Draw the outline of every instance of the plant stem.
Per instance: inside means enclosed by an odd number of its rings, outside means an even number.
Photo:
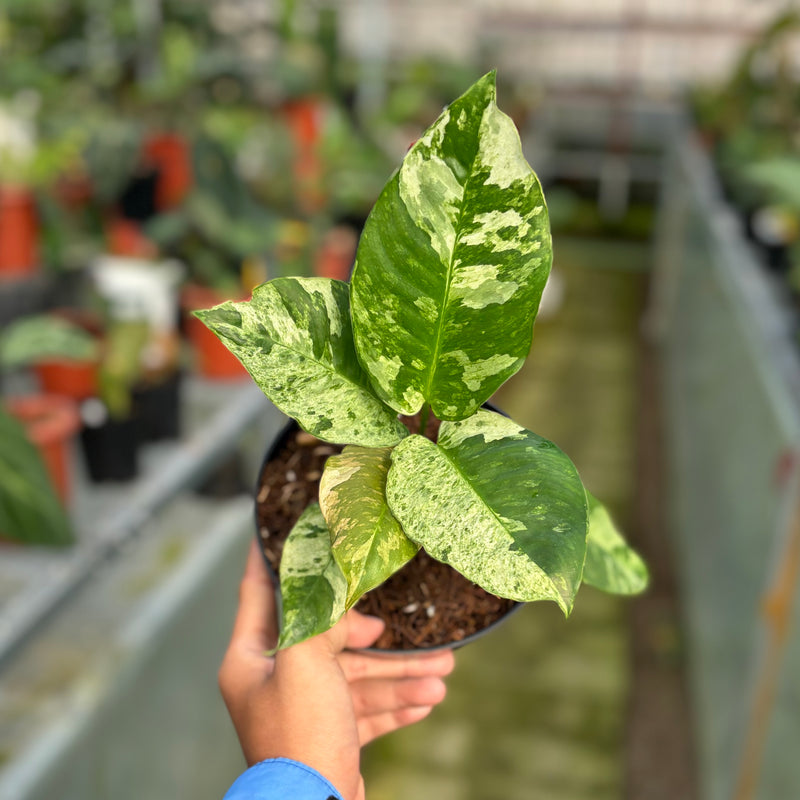
[[[419,434],[425,437],[430,411],[430,406],[426,402],[422,407],[420,414],[420,419]]]

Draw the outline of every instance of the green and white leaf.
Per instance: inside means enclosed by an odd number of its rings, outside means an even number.
[[[394,449],[387,484],[387,503],[407,534],[433,557],[448,564],[491,593],[519,601],[554,600],[568,615],[580,583],[585,554],[588,517],[585,491],[573,463],[555,445],[498,414],[483,409],[465,421],[442,423],[438,445],[420,436],[409,436]]]
[[[627,543],[619,531],[605,506],[587,491],[587,496],[589,511],[589,532],[587,538],[587,550],[583,578],[584,582],[606,592],[623,595],[630,595],[642,592],[647,586],[649,577],[647,567],[640,557]]]
[[[286,540],[280,564],[281,626],[278,648],[282,649],[329,630],[344,615],[347,582],[332,555],[329,532],[318,504],[313,504],[305,510]]]
[[[534,320],[551,265],[552,251],[547,210],[539,181],[523,156],[519,137],[512,120],[497,108],[494,73],[489,73],[451,104],[406,155],[404,162],[385,187],[367,221],[360,243],[351,284],[354,333],[357,351],[379,395],[397,411],[412,415],[428,402],[439,419],[456,420],[468,417],[522,364],[530,348]]]
[[[250,301],[224,303],[213,308],[195,313],[241,361],[259,386],[278,408],[298,421],[305,430],[326,441],[376,446],[396,444],[407,432],[394,411],[383,404],[375,394],[357,359],[353,343],[349,306],[349,286],[345,283],[323,278],[278,278],[256,288]]]
[[[364,594],[382,583],[417,554],[419,547],[407,537],[389,509],[385,497],[386,478],[391,464],[391,448],[366,448],[351,446],[345,448],[342,454],[328,458],[320,484],[320,504],[331,535],[333,554],[348,582],[346,607],[350,608]]]

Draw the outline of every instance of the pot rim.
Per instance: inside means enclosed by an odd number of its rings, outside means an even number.
[[[254,496],[254,508],[255,536],[258,548],[272,581],[276,602],[276,611],[280,619],[282,605],[279,576],[273,568],[266,556],[261,538],[258,521],[258,497],[263,473],[267,465],[295,432],[303,429],[296,420],[289,418],[267,448],[257,475]],[[458,649],[481,638],[504,622],[526,604],[516,600],[514,605],[502,616],[486,627],[460,640],[434,645],[404,649],[391,649],[370,647],[359,648],[358,652],[390,658],[416,654],[434,653],[442,651]],[[504,412],[487,401],[483,407],[507,416]]]
[[[33,394],[6,398],[5,404],[8,411],[23,424],[33,442],[42,446],[65,440],[77,432],[80,427],[80,416],[76,405],[71,398],[52,394]]]

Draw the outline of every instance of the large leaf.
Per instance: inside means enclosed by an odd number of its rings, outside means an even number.
[[[266,395],[285,413],[296,419],[305,430],[326,441],[374,446],[392,445],[408,433],[394,412],[377,398],[356,358],[352,337],[347,283],[321,278],[278,278],[256,288],[250,302],[225,302],[211,309],[195,313],[226,345],[240,360]]]
[[[304,511],[285,542],[280,568],[280,583],[282,606],[281,628],[278,648],[288,647],[330,629],[345,614],[346,579],[337,565],[331,552],[330,535],[318,504],[313,504]]]
[[[40,545],[65,545],[73,542],[73,536],[68,517],[55,491],[39,451],[29,440],[22,425],[14,418],[0,410],[0,513],[0,535],[25,543]]]
[[[606,592],[625,595],[637,594],[644,590],[648,583],[648,570],[641,558],[625,541],[604,505],[587,491],[589,511],[589,532],[587,538],[587,550],[583,578],[584,582]]]
[[[491,593],[521,601],[553,599],[568,615],[581,579],[588,520],[585,490],[573,464],[555,445],[498,414],[483,409],[465,421],[441,424],[438,445],[420,436],[410,436],[393,450],[393,463],[387,481],[387,503],[409,537],[436,559],[446,562]]]
[[[403,414],[413,414],[427,401],[440,419],[455,420],[469,416],[522,364],[530,348],[533,322],[552,261],[548,216],[539,181],[524,158],[514,123],[496,107],[494,73],[488,74],[449,107],[408,153],[401,167],[385,187],[367,221],[360,243],[351,284],[354,332],[358,353],[382,399]]]
[[[391,448],[366,448],[351,446],[345,448],[342,454],[328,458],[320,484],[320,505],[331,534],[333,553],[348,582],[346,606],[350,608],[363,594],[379,585],[411,559],[418,551],[419,547],[409,540],[387,506],[385,495],[386,478],[391,464]]]

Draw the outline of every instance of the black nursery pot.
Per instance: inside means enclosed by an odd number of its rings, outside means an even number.
[[[134,390],[133,397],[135,412],[139,425],[139,434],[143,442],[159,441],[179,438],[181,434],[181,397],[182,375],[181,371],[176,371],[159,383],[151,386],[141,386]]]
[[[156,200],[157,185],[159,174],[157,170],[145,169],[140,169],[128,182],[124,187],[118,199],[120,211],[125,218],[140,222],[146,222],[157,213]]]
[[[278,611],[281,607],[281,602],[279,578],[267,557],[263,547],[259,530],[258,507],[258,495],[261,487],[263,474],[266,467],[283,449],[300,428],[296,421],[290,419],[272,441],[267,450],[258,474],[254,495],[255,535],[258,546],[274,585]],[[455,650],[481,638],[502,624],[525,604],[518,601],[501,617],[486,627],[460,640],[412,649],[363,648],[361,652],[390,656],[400,656],[418,653],[432,653],[444,650]],[[508,416],[489,403],[485,403],[483,407]]]
[[[101,424],[92,426],[85,423],[80,436],[85,461],[90,479],[96,483],[116,481],[120,482],[129,481],[138,475],[138,453],[139,437],[138,422],[134,417],[122,420],[107,419]]]

